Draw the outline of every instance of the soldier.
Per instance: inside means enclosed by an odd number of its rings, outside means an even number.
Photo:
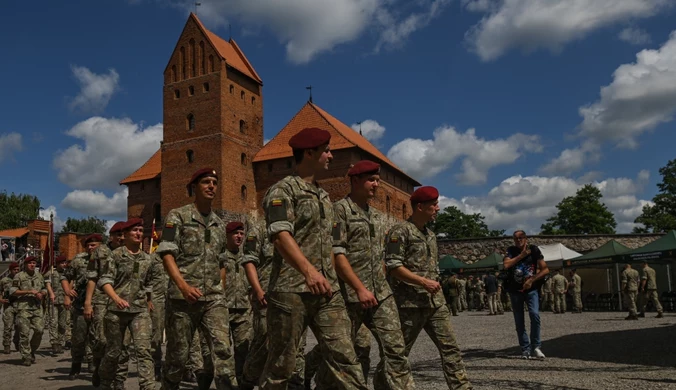
[[[435,234],[425,225],[436,218],[439,209],[438,200],[439,194],[437,188],[424,186],[417,189],[411,196],[412,216],[405,222],[396,225],[390,229],[387,240],[385,261],[392,280],[392,285],[399,310],[403,334],[406,345],[405,355],[408,356],[421,330],[425,329],[437,347],[441,356],[443,370],[448,387],[452,389],[468,389],[472,387],[469,381],[463,360],[452,328],[449,311],[440,292],[438,261],[438,250]]]
[[[333,265],[332,234],[334,214],[328,193],[316,185],[315,176],[326,170],[333,157],[329,147],[330,135],[328,131],[315,128],[307,128],[300,131],[289,140],[297,166],[295,175],[288,176],[272,186],[266,194],[263,202],[270,239],[275,246],[269,290],[268,325],[269,353],[261,380],[261,389],[286,389],[296,366],[297,349],[306,328],[309,325],[322,347],[327,364],[327,380],[342,389],[367,389],[351,340],[350,322],[342,295],[334,293],[339,289],[337,276]]]
[[[211,383],[214,373],[217,389],[233,389],[238,387],[229,335],[229,321],[228,310],[224,300],[221,266],[226,254],[226,240],[225,223],[211,210],[218,184],[218,175],[214,169],[204,168],[195,172],[187,184],[188,194],[194,194],[195,202],[172,210],[167,215],[160,245],[156,251],[162,258],[165,269],[170,278],[165,326],[167,339],[165,359],[162,375],[162,389],[167,390],[178,389],[189,355],[190,347],[195,331],[199,328],[209,347],[209,354],[198,382]]]
[[[638,290],[639,273],[631,267],[631,264],[627,263],[621,275],[621,289],[625,296],[627,303],[629,314],[624,320],[638,320],[636,302]]]
[[[504,309],[502,301],[502,297],[504,289],[503,288],[503,278],[500,277],[500,272],[495,272],[495,276],[497,281],[497,290],[495,298],[495,303],[498,316],[499,315],[504,315]]]
[[[64,291],[60,281],[67,264],[67,258],[64,256],[58,256],[55,260],[57,268],[47,274],[45,281],[51,303],[53,307],[50,320],[50,341],[55,355],[62,353],[65,340],[68,310],[64,306]]]
[[[251,304],[249,300],[249,286],[245,271],[241,266],[243,258],[240,248],[244,238],[244,226],[242,222],[234,221],[226,224],[226,258],[223,267],[227,275],[224,281],[224,285],[226,304],[228,308],[230,331],[235,358],[235,370],[238,381],[241,381],[245,359],[249,351],[252,335],[252,321]]]
[[[474,300],[474,293],[473,295],[474,287],[474,277],[473,275],[469,275],[466,284],[466,293],[468,305],[468,309],[469,311],[474,310],[476,310],[476,306]]]
[[[453,316],[458,316],[458,312],[460,311],[459,300],[459,293],[460,285],[456,275],[452,274],[447,281],[447,287],[448,293],[450,300],[447,300],[448,304]]]
[[[242,264],[252,291],[253,321],[253,335],[249,352],[246,358],[243,371],[243,378],[240,387],[244,390],[252,389],[259,384],[259,380],[263,370],[268,353],[267,332],[267,303],[266,293],[268,289],[274,248],[271,242],[267,239],[266,222],[262,220],[247,231],[247,235],[244,246],[244,257]],[[289,389],[302,389],[304,381],[305,358],[304,347],[298,350],[296,362],[296,370],[289,383]]]
[[[10,354],[11,350],[12,330],[14,330],[14,344],[16,349],[19,350],[19,333],[16,327],[16,297],[11,295],[10,291],[15,275],[19,273],[19,264],[16,262],[11,262],[8,269],[9,274],[0,281],[0,292],[2,295],[0,302],[3,306],[3,338],[4,354]]]
[[[544,283],[541,289],[542,301],[542,310],[540,311],[550,310],[555,313],[554,303],[553,286],[553,278],[547,278]]]
[[[161,347],[163,339],[165,326],[165,312],[167,287],[169,279],[163,267],[161,258],[157,253],[153,253],[153,259],[157,264],[158,277],[154,279],[152,287],[152,295],[153,309],[150,313],[152,324],[152,331],[151,348],[154,364],[155,381],[161,381],[162,348]]]
[[[582,313],[582,309],[583,309],[581,297],[582,279],[577,273],[576,269],[570,270],[570,276],[571,280],[569,286],[572,287],[573,295],[574,309],[573,313]]]
[[[467,292],[466,290],[467,286],[467,282],[464,276],[460,275],[457,277],[458,283],[459,296],[460,310],[458,311],[462,312],[466,310],[468,310],[467,299]]]
[[[39,347],[41,342],[44,329],[44,323],[42,305],[43,298],[47,295],[47,291],[43,277],[36,269],[37,259],[34,257],[29,257],[24,260],[25,271],[19,273],[15,275],[9,293],[17,298],[16,303],[17,314],[16,315],[16,324],[19,332],[20,344],[20,351],[24,366],[29,366],[36,361],[35,352]],[[31,329],[33,332],[32,339],[30,336]]]
[[[645,308],[649,300],[652,300],[657,312],[656,318],[663,318],[663,308],[659,300],[656,281],[656,274],[654,269],[650,267],[645,260],[643,263],[643,274],[641,278],[641,284],[640,289],[643,294],[640,317],[645,317]]]
[[[137,358],[140,390],[154,389],[153,363],[151,351],[152,321],[148,310],[153,310],[152,295],[152,286],[162,273],[158,270],[159,265],[151,255],[141,250],[144,229],[142,218],[132,218],[123,225],[124,245],[114,250],[101,263],[101,272],[96,285],[110,298],[105,317],[105,334],[107,343],[104,357],[97,371],[100,376],[101,389],[112,389],[117,375],[119,360],[123,347],[126,332],[130,331],[134,344]],[[115,383],[117,389],[124,384]]]
[[[562,275],[560,269],[556,269],[554,277],[552,279],[552,293],[554,297],[554,314],[561,314],[565,313],[566,309],[565,295],[568,289],[569,285],[567,279]]]
[[[479,302],[479,307],[483,310],[488,307],[486,297],[487,296],[486,291],[485,280],[484,282],[485,274],[484,277],[480,277],[480,276],[476,278],[477,285],[475,293],[477,294],[477,299]]]

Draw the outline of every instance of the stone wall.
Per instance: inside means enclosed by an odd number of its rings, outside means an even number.
[[[560,243],[573,250],[583,254],[593,251],[612,239],[632,249],[643,246],[662,236],[661,234],[620,234],[616,235],[571,235],[549,236],[529,236],[529,243],[535,245],[544,245]],[[511,236],[496,237],[468,239],[439,239],[438,243],[440,256],[451,255],[467,263],[472,263],[485,257],[493,252],[505,253],[507,248],[514,244]]]

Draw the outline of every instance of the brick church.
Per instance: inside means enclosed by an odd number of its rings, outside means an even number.
[[[276,136],[264,145],[263,130],[263,82],[236,42],[224,40],[205,28],[195,14],[190,14],[164,72],[163,103],[164,133],[160,148],[148,161],[119,184],[128,186],[128,217],[143,217],[148,233],[154,217],[158,226],[168,211],[192,202],[185,185],[192,173],[202,167],[213,167],[218,172],[220,181],[213,207],[226,219],[258,218],[263,197],[267,189],[278,180],[295,172],[291,148],[287,144],[289,138],[305,127],[319,127],[332,132],[331,147],[334,158],[329,170],[317,180],[335,202],[349,193],[349,183],[346,173],[350,165],[362,159],[369,159],[381,163],[381,187],[373,205],[396,219],[406,218],[410,213],[409,196],[419,183],[400,169],[364,137],[309,100]]]

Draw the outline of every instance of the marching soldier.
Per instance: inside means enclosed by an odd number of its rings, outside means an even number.
[[[161,347],[163,339],[165,327],[165,312],[167,287],[169,279],[163,267],[161,258],[155,253],[153,253],[153,259],[157,264],[158,277],[153,279],[152,294],[153,309],[150,313],[152,324],[152,331],[151,348],[154,364],[155,381],[161,381],[161,377],[162,351]]]
[[[53,353],[57,355],[63,352],[67,325],[67,319],[68,311],[64,305],[64,291],[60,281],[67,264],[67,258],[64,256],[59,256],[54,260],[57,266],[55,270],[49,272],[45,278],[46,285],[53,308],[50,320],[50,327],[49,331],[51,345],[52,343]]]
[[[215,170],[206,167],[195,172],[187,184],[188,194],[194,194],[195,202],[172,210],[167,215],[160,245],[156,251],[162,258],[165,269],[170,278],[166,318],[166,351],[161,386],[165,390],[178,390],[189,357],[190,347],[195,331],[199,328],[209,347],[208,359],[204,362],[204,371],[198,381],[211,382],[210,375],[214,374],[217,389],[234,389],[238,387],[230,341],[228,308],[225,304],[221,267],[226,255],[226,238],[225,223],[211,210],[218,184],[218,176]]]
[[[632,268],[631,264],[627,263],[621,275],[621,289],[625,296],[627,303],[629,314],[624,320],[638,320],[636,302],[638,290],[639,273]]]
[[[19,332],[20,344],[20,351],[24,366],[29,366],[36,361],[35,352],[39,347],[41,342],[44,329],[44,323],[42,305],[43,298],[47,295],[47,291],[43,277],[36,269],[37,259],[34,257],[29,257],[24,260],[25,271],[16,274],[10,289],[10,294],[17,297],[16,304],[17,313],[16,316],[16,324]],[[34,333],[30,338],[31,329]]]
[[[504,315],[504,307],[502,301],[502,297],[504,289],[503,288],[503,280],[500,276],[500,272],[495,272],[495,276],[497,281],[497,291],[495,300],[496,302],[497,314],[500,315]]]
[[[0,293],[2,294],[2,298],[0,301],[3,307],[3,338],[4,354],[10,354],[11,350],[12,330],[14,330],[14,344],[16,349],[19,350],[19,333],[16,327],[16,297],[10,294],[10,289],[12,285],[15,275],[19,273],[19,264],[16,262],[11,262],[8,269],[9,274],[0,281]]]
[[[640,289],[643,294],[640,317],[645,317],[645,308],[649,300],[652,300],[657,312],[656,318],[663,318],[663,309],[658,296],[656,280],[656,274],[653,268],[649,267],[648,263],[644,261],[643,266],[643,274],[641,278],[641,284]]]
[[[424,328],[437,347],[441,355],[442,365],[447,384],[450,389],[472,389],[452,327],[449,311],[440,292],[437,243],[435,234],[425,225],[436,218],[439,208],[438,202],[439,194],[435,187],[424,186],[417,189],[410,197],[413,213],[407,221],[394,226],[390,229],[387,240],[385,261],[392,280],[392,284],[399,311],[404,339],[406,344],[405,355],[408,356],[420,332]]]

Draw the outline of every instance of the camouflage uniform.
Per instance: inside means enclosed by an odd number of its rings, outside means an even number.
[[[407,357],[421,330],[425,330],[438,348],[442,361],[442,367],[449,389],[470,389],[471,387],[460,351],[456,341],[450,318],[451,314],[445,304],[443,294],[439,293],[432,295],[421,286],[411,285],[394,278],[392,285],[399,310],[404,338],[406,345],[405,353]],[[409,220],[393,227],[388,234],[385,261],[389,271],[403,266],[416,275],[432,280],[439,280],[437,241],[435,234],[427,228],[422,232]]]
[[[49,271],[45,277],[45,283],[50,284],[55,297],[51,313],[49,333],[50,337],[50,342],[53,346],[64,347],[65,339],[67,324],[67,319],[68,311],[64,306],[64,296],[65,294],[60,282],[61,278],[61,274],[56,267],[53,271]]]
[[[460,312],[467,310],[468,310],[467,297],[466,287],[467,285],[466,279],[462,278],[458,279],[459,300]]]
[[[332,240],[331,233],[334,221],[333,209],[327,192],[313,184],[307,183],[297,176],[288,176],[275,184],[268,190],[263,202],[270,238],[283,231],[290,233],[311,265],[326,278],[334,293],[331,298],[311,294],[304,277],[282,258],[278,251],[274,252],[269,290],[268,313],[269,354],[261,380],[261,389],[286,389],[295,369],[298,347],[305,329],[309,325],[321,345],[328,364],[327,374],[339,389],[367,389],[351,340],[350,322],[342,295],[335,292],[339,289],[337,277],[332,261]]]
[[[33,295],[23,295],[17,297],[16,304],[17,313],[16,316],[16,324],[19,334],[20,344],[19,342],[21,356],[24,361],[34,360],[34,353],[39,348],[44,330],[44,323],[42,301]],[[43,276],[36,269],[33,275],[30,275],[26,272],[20,272],[14,277],[10,293],[12,295],[19,290],[36,290],[47,296],[47,291]],[[30,335],[30,330],[34,331],[31,338]]]
[[[623,270],[620,278],[621,282],[622,291],[624,292],[629,312],[629,317],[637,317],[637,312],[636,299],[638,291],[638,287],[639,275],[638,271],[632,268],[627,268]]]
[[[658,314],[663,312],[663,308],[660,302],[657,290],[656,279],[656,273],[654,269],[648,266],[644,266],[641,279],[646,281],[644,288],[645,290],[643,297],[641,308],[641,313],[645,313],[645,308],[649,300],[652,300],[656,310]]]
[[[119,309],[114,301],[110,300],[105,314],[105,333],[107,342],[104,357],[99,368],[99,374],[101,378],[101,388],[110,390],[117,376],[119,359],[123,349],[125,334],[129,329],[135,346],[137,356],[140,390],[154,389],[153,363],[151,349],[152,323],[148,309],[147,294],[152,292],[152,284],[162,275],[158,269],[159,265],[152,256],[142,251],[136,254],[131,253],[125,246],[115,249],[101,264],[101,273],[96,285],[101,290],[108,284],[112,287],[121,299],[129,302],[129,308]]]
[[[177,389],[184,373],[185,366],[189,359],[190,347],[195,332],[199,327],[210,346],[212,359],[204,362],[206,372],[215,372],[217,389],[237,388],[234,361],[229,336],[229,321],[228,312],[225,302],[220,266],[225,258],[226,242],[225,223],[212,211],[208,217],[208,226],[204,223],[205,219],[198,211],[194,203],[185,206],[171,210],[167,216],[162,239],[156,252],[161,256],[172,255],[181,274],[187,284],[200,289],[202,295],[196,303],[187,303],[177,285],[173,281],[169,281],[166,320],[167,344],[162,378],[164,390]]]
[[[552,291],[554,298],[554,313],[564,313],[566,310],[565,292],[567,288],[566,284],[567,284],[566,278],[560,274],[556,274],[552,279]]]
[[[553,278],[548,278],[543,285],[542,290],[542,311],[549,309],[550,310],[554,311],[554,298],[553,294],[552,289]]]
[[[12,338],[12,331],[14,328],[14,344],[18,347],[19,337],[19,333],[16,327],[16,297],[10,296],[10,290],[13,280],[11,277],[7,276],[0,280],[0,293],[3,295],[4,299],[8,299],[11,302],[3,304],[3,346],[7,349],[10,347]]]
[[[153,310],[150,314],[152,323],[152,334],[151,347],[155,370],[161,369],[162,357],[162,351],[161,347],[165,328],[165,317],[166,295],[169,278],[163,267],[161,258],[155,253],[152,259],[157,263],[156,268],[159,275],[154,280],[152,287],[152,294]]]
[[[459,281],[456,276],[452,276],[447,279],[446,284],[448,295],[447,303],[451,311],[453,316],[457,316],[460,310],[459,297],[459,292],[460,286]]]
[[[503,283],[502,279],[496,276],[497,280],[497,287],[498,287],[496,295],[496,303],[497,313],[500,314],[504,314],[504,307],[502,302],[503,288]]]
[[[226,268],[225,297],[228,309],[230,330],[235,358],[235,369],[237,378],[241,380],[245,360],[249,351],[252,335],[252,320],[251,303],[249,299],[249,285],[247,280],[245,270],[241,267],[243,255],[241,251],[234,253],[226,249],[226,259],[222,267]]]
[[[582,281],[581,277],[576,273],[571,277],[571,282],[573,295],[574,309],[581,312],[583,308],[581,297]]]
[[[249,353],[246,358],[243,370],[243,383],[251,386],[258,385],[268,354],[267,331],[267,308],[262,307],[255,298],[252,303],[253,309],[253,336],[250,346]],[[244,246],[244,254],[242,265],[252,262],[256,267],[260,286],[263,291],[268,291],[274,247],[268,238],[264,219],[248,230]],[[296,369],[292,378],[289,382],[289,388],[302,388],[304,384],[305,360],[304,345],[303,341],[303,349],[299,347],[296,360]],[[304,342],[306,337],[301,337]]]
[[[87,279],[87,271],[89,254],[84,252],[78,254],[70,263],[70,265],[61,276],[61,281],[65,280],[69,282],[73,282],[73,287],[79,295],[72,299],[71,319],[72,333],[72,340],[71,353],[73,364],[81,364],[86,354],[86,345],[88,344],[90,323],[86,321],[83,315],[84,302]]]

